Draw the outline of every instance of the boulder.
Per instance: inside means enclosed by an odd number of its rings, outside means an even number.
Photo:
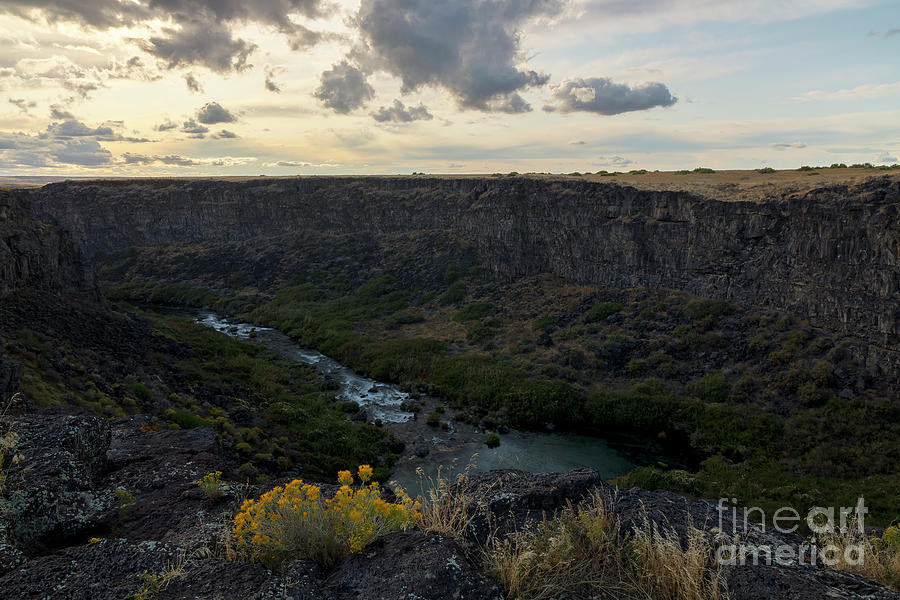
[[[467,558],[462,548],[453,540],[419,531],[392,533],[377,540],[358,553],[352,555],[339,564],[325,580],[323,597],[335,600],[403,600],[411,598],[418,600],[460,599],[475,600],[498,600],[503,597],[499,585],[489,576],[476,568]]]
[[[6,520],[6,543],[28,554],[33,554],[83,535],[96,526],[103,512],[113,505],[113,494],[101,486],[106,464],[106,453],[110,439],[109,422],[96,417],[65,415],[26,415],[16,419],[13,427],[17,442],[11,453],[18,458],[6,467],[6,481],[1,497],[4,509],[0,514],[0,520]]]

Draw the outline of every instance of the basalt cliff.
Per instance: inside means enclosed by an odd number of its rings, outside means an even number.
[[[829,186],[761,201],[720,200],[683,191],[641,190],[627,186],[570,179],[373,177],[226,180],[140,180],[69,182],[49,185],[27,195],[36,212],[59,219],[91,261],[102,262],[133,247],[246,246],[276,240],[275,261],[278,245],[302,235],[365,236],[377,248],[385,238],[438,233],[471,253],[498,278],[508,280],[547,271],[571,281],[613,288],[645,287],[673,289],[750,306],[769,306],[807,319],[813,325],[860,341],[859,357],[869,365],[896,373],[900,367],[900,180],[876,177],[855,186]]]

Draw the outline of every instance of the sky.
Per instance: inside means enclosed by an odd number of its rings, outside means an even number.
[[[541,172],[663,170],[709,167],[717,169],[794,168],[805,165],[900,163],[900,0],[58,0],[2,0],[0,10],[0,175],[79,176],[147,176]]]

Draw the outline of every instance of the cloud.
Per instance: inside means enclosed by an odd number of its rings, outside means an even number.
[[[8,100],[10,104],[17,106],[22,113],[29,113],[29,108],[33,108],[37,105],[35,101],[28,101],[25,99],[17,99],[9,98]]]
[[[6,168],[15,167],[49,167],[71,165],[89,168],[103,166],[111,163],[112,155],[95,140],[88,137],[57,137],[51,133],[32,135],[21,133],[0,132],[0,167]]]
[[[900,82],[886,84],[865,84],[849,89],[844,89],[831,91],[813,90],[794,98],[796,100],[808,101],[813,100],[823,101],[860,100],[877,98],[896,94],[900,94]]]
[[[225,167],[245,165],[258,160],[254,157],[233,157],[229,156],[221,157],[214,157],[194,158],[176,154],[164,155],[144,155],[127,152],[121,156],[121,162],[127,165],[131,165],[138,164],[143,165],[160,164],[183,167],[210,166]]]
[[[70,111],[64,110],[61,106],[57,104],[50,105],[50,118],[57,121],[62,120],[75,120],[76,118]]]
[[[89,81],[77,81],[63,80],[62,84],[63,88],[73,92],[83,100],[88,98],[89,93],[98,89],[101,84]]]
[[[236,139],[240,136],[233,132],[228,130],[223,129],[218,133],[211,136],[216,139]]]
[[[211,102],[206,104],[198,110],[196,118],[200,123],[207,124],[228,123],[235,122],[237,119],[233,114],[216,102]]]
[[[332,66],[332,68],[323,72],[320,78],[320,85],[313,94],[326,106],[341,114],[347,114],[354,110],[363,106],[374,94],[374,89],[369,85],[363,72],[350,64],[346,60]]]
[[[882,152],[878,157],[875,162],[884,163],[896,163],[900,162],[896,156],[892,156],[886,152]]]
[[[806,148],[807,144],[802,142],[794,142],[790,143],[776,143],[772,144],[772,147],[777,150],[797,149],[801,149]]]
[[[371,113],[374,120],[380,122],[407,123],[419,120],[429,120],[433,119],[433,115],[428,111],[427,107],[420,103],[419,106],[413,106],[407,107],[399,100],[394,100],[393,106],[387,107],[380,107],[378,111]]]
[[[44,0],[6,0],[0,7],[0,13],[12,14],[36,22],[69,22],[100,30],[122,27],[136,27],[160,22],[168,24],[156,35],[144,40],[132,40],[149,53],[164,61],[168,68],[191,64],[202,65],[219,72],[243,69],[255,45],[233,36],[233,28],[246,23],[254,23],[282,33],[293,50],[305,49],[331,37],[295,22],[295,17],[316,18],[328,15],[323,0],[256,0],[249,2],[214,0],[62,0],[51,2]]]
[[[271,67],[267,65],[264,69],[265,75],[265,80],[264,85],[266,90],[276,93],[280,93],[282,91],[280,85],[275,82],[274,78],[279,74],[284,72],[284,68],[280,67]]]
[[[163,61],[168,69],[196,64],[204,66],[215,72],[224,73],[231,71],[241,71],[249,68],[247,61],[251,53],[256,49],[256,45],[233,37],[229,28],[222,24],[194,21],[183,24],[180,29],[164,28],[165,37],[154,36],[146,40],[137,41],[143,50]]]
[[[880,37],[885,38],[892,37],[896,35],[900,34],[900,28],[893,28],[883,32],[871,31],[867,34],[871,37]]]
[[[282,160],[284,161],[270,162],[263,163],[263,166],[268,167],[281,167],[292,168],[315,167],[336,167],[341,165],[334,163],[313,163],[301,161]]]
[[[193,93],[203,93],[203,88],[200,82],[196,78],[193,73],[188,73],[184,75],[185,82],[188,90]]]
[[[585,141],[581,140],[576,140],[568,142],[571,145],[585,145],[586,143]]]
[[[617,155],[615,156],[599,156],[596,161],[592,163],[595,166],[624,168],[634,163],[632,160]]]
[[[366,72],[382,70],[401,79],[403,94],[427,86],[442,88],[450,93],[460,107],[488,111],[521,112],[530,110],[530,106],[516,93],[528,88],[545,85],[549,76],[519,66],[523,61],[520,45],[520,27],[538,18],[558,16],[564,5],[564,0],[526,0],[515,2],[500,0],[457,0],[453,2],[435,2],[431,0],[363,0],[355,20],[362,41],[351,55]]]
[[[174,122],[167,118],[164,122],[153,127],[154,130],[160,132],[168,131],[176,129],[179,126]]]
[[[112,138],[115,134],[111,127],[103,127],[91,128],[79,121],[73,120],[68,120],[60,123],[53,123],[47,128],[48,135],[58,138],[91,137]]]
[[[193,118],[184,121],[181,130],[184,133],[190,134],[189,137],[196,139],[204,139],[205,134],[209,132],[209,128],[199,124]]]
[[[633,86],[615,83],[607,78],[577,78],[568,80],[553,88],[552,95],[555,105],[544,106],[544,110],[550,112],[556,111],[566,113],[579,111],[605,115],[614,115],[632,111],[647,110],[656,107],[667,107],[677,103],[677,98],[673,96],[663,83],[649,83]]]

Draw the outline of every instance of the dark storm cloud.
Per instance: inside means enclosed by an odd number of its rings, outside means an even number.
[[[188,90],[193,93],[201,93],[204,91],[202,86],[200,82],[196,78],[193,73],[188,73],[184,75],[185,82]]]
[[[615,83],[607,78],[578,78],[566,81],[553,89],[552,97],[555,104],[545,106],[544,110],[550,112],[556,111],[566,113],[579,111],[605,115],[614,115],[632,111],[647,110],[656,107],[667,107],[677,103],[677,98],[673,96],[663,83],[650,83],[633,86]]]
[[[347,114],[354,110],[363,106],[374,94],[374,89],[369,85],[363,72],[346,61],[342,61],[322,73],[320,79],[320,85],[313,94],[326,106],[341,114]]]
[[[206,124],[231,123],[237,120],[235,116],[229,111],[216,102],[211,102],[206,104],[198,110],[196,119],[201,123]]]
[[[374,120],[380,122],[409,123],[418,120],[431,120],[433,116],[424,105],[406,107],[400,100],[395,100],[392,106],[388,107],[381,107],[378,111],[371,113]]]
[[[353,53],[353,57],[367,70],[383,70],[402,79],[404,94],[425,86],[442,87],[450,92],[460,107],[486,111],[525,112],[531,108],[516,92],[545,84],[549,76],[534,71],[521,69],[520,29],[527,21],[559,14],[564,4],[563,0],[524,0],[517,2],[497,0],[460,0],[453,2],[435,2],[431,0],[363,0],[355,21],[363,42]]]
[[[323,39],[323,35],[293,21],[290,17],[295,13],[311,19],[325,15],[322,0],[257,0],[250,2],[235,0],[137,0],[133,1],[105,0],[5,0],[0,6],[0,13],[13,14],[35,21],[67,21],[102,30],[114,27],[139,25],[151,20],[161,20],[172,25],[163,29],[163,36],[155,36],[147,40],[135,40],[148,52],[164,62],[170,68],[191,64],[204,65],[215,71],[223,72],[245,68],[249,54],[255,49],[255,45],[232,36],[232,26],[241,23],[254,23],[273,28],[283,34],[291,47],[296,50],[310,47]]]

